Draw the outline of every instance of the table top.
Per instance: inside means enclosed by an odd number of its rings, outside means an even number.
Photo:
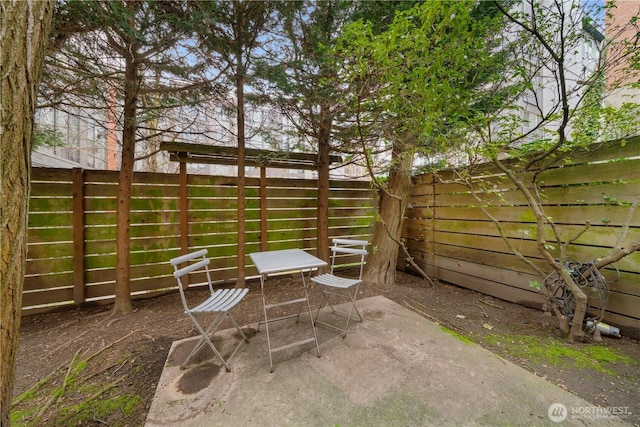
[[[326,262],[300,249],[289,249],[282,250],[259,252],[249,254],[257,269],[260,274],[267,274],[287,271],[300,270],[323,267],[328,265]]]

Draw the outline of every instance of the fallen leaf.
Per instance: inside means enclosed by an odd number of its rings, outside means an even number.
[[[485,323],[484,325],[483,323],[483,328],[490,330],[494,329],[493,328],[493,326],[487,323]]]

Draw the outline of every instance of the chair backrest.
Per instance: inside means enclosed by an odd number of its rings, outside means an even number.
[[[205,272],[208,286],[211,293],[213,294],[213,287],[210,274],[208,267],[211,261],[206,257],[207,249],[202,249],[202,250],[176,257],[169,261],[174,268],[173,276],[177,281],[180,294],[185,310],[189,310],[184,291],[184,287],[182,281],[182,277],[196,271],[201,271]],[[180,265],[186,263],[191,263],[181,268]]]
[[[336,255],[343,254],[360,255],[359,270],[359,279],[362,280],[362,277],[365,257],[368,253],[365,247],[368,245],[368,241],[364,240],[344,239],[337,238],[333,240],[333,246],[330,248],[332,253],[331,258],[331,273],[333,273],[336,262]]]

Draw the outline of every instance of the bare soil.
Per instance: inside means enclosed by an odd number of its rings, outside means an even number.
[[[134,302],[135,311],[127,315],[113,315],[108,306],[78,308],[70,311],[30,316],[23,319],[22,324],[14,396],[13,425],[143,426],[172,341],[197,334],[190,321],[183,313],[179,295],[176,291],[160,297]],[[398,272],[396,286],[363,284],[359,298],[382,295],[462,336],[466,337],[596,406],[625,408],[625,420],[640,427],[640,342],[624,336],[620,338],[603,337],[603,343],[571,344],[561,339],[556,320],[538,310],[500,300],[446,283],[436,283],[433,287],[418,277]],[[258,322],[261,314],[259,282],[248,283],[250,292],[232,314],[241,326]],[[277,293],[279,298],[298,289],[295,279],[283,278],[269,281],[268,292]],[[200,300],[207,294],[202,289],[188,292],[189,299]],[[318,293],[312,288],[312,303]]]

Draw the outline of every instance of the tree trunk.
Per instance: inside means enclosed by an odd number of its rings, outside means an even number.
[[[125,58],[125,88],[124,121],[121,166],[119,174],[119,181],[117,203],[117,231],[116,254],[116,277],[114,313],[128,313],[132,311],[130,281],[130,222],[131,190],[133,178],[135,149],[136,130],[137,126],[136,119],[138,96],[138,62],[135,56],[137,49],[137,44],[131,41],[127,50],[128,54]]]
[[[408,144],[395,143],[392,157],[392,164],[387,187],[382,191],[379,212],[379,218],[375,225],[372,243],[373,249],[367,259],[363,279],[368,282],[379,283],[395,284],[395,276],[399,247],[396,242],[401,240],[403,220],[411,184],[411,179],[414,151]]]
[[[318,257],[328,262],[329,260],[329,238],[328,215],[329,181],[330,135],[332,119],[326,115],[326,107],[321,107],[321,118],[318,139],[318,184],[317,217],[317,253]]]
[[[2,139],[0,159],[1,223],[0,239],[2,243],[0,282],[1,301],[0,308],[0,408],[0,425],[9,427],[19,332],[24,278],[26,266],[28,209],[30,185],[30,159],[36,98],[54,7],[54,1],[3,1],[0,5],[0,132]]]
[[[245,119],[244,96],[244,88],[245,72],[242,59],[242,47],[236,51],[236,74],[237,141],[238,145],[237,174],[237,204],[238,238],[237,261],[237,276],[236,287],[240,288],[245,286],[245,262],[246,252],[245,248],[246,230],[245,224],[246,214],[246,183],[245,160]],[[268,237],[264,236],[265,240]]]

